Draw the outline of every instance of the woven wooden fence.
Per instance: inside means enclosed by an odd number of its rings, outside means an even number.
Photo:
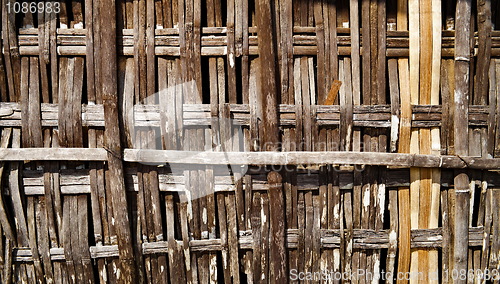
[[[0,271],[2,283],[293,283],[385,282],[498,283],[500,278],[500,0],[206,0],[78,0],[58,2],[21,2],[1,0],[0,83],[0,236]]]

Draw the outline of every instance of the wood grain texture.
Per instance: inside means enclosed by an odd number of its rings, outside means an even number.
[[[273,0],[207,0],[62,1],[60,13],[14,15],[7,10],[14,0],[2,0],[0,74],[0,175],[4,175],[0,206],[0,276],[3,283],[127,283],[133,280],[146,283],[297,283],[291,271],[380,272],[408,273],[425,270],[498,269],[498,242],[499,132],[500,32],[498,28],[498,1],[362,0]],[[452,273],[441,273],[439,281],[426,277],[419,282],[454,282]],[[353,283],[374,283],[374,279],[362,276]],[[386,279],[387,283],[416,282],[420,280]]]
[[[116,27],[114,21],[116,17],[114,9],[108,9],[109,6],[113,7],[115,3],[114,0],[108,1],[100,1],[101,24],[104,25],[103,19],[113,22],[108,27],[101,29],[101,36],[102,44],[101,49],[102,87],[102,92],[104,108],[107,115],[105,121],[106,128],[104,133],[105,137],[105,146],[108,152],[109,186],[111,189],[111,200],[114,208],[126,208],[127,206],[123,176],[123,165],[120,158],[121,154],[120,135],[118,119],[118,103],[116,95],[117,91],[117,79],[116,68],[117,64],[116,53]],[[120,274],[116,274],[118,283],[127,283],[134,282],[136,273],[133,264],[133,253],[128,215],[126,210],[114,210],[114,214],[116,225],[115,229],[117,234],[120,251]]]
[[[461,125],[468,115],[468,111],[464,111],[469,102],[469,85],[470,75],[469,71],[470,57],[470,31],[471,1],[458,1],[456,13],[456,28],[462,32],[456,34],[455,65],[455,73],[454,114],[454,126]],[[457,172],[455,179],[455,196],[456,208],[454,221],[453,258],[454,269],[467,269],[467,261],[468,251],[464,243],[468,239],[464,234],[464,229],[468,226],[469,218],[464,213],[468,212],[470,204],[464,200],[470,199],[470,191],[468,186],[469,180],[468,176],[463,173]],[[468,128],[456,128],[454,136],[455,148],[456,155],[464,155],[468,154]]]

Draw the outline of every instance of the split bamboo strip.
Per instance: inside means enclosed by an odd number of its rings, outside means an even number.
[[[468,155],[468,128],[456,127],[462,124],[467,119],[468,113],[466,108],[468,104],[469,89],[470,45],[470,33],[471,1],[457,1],[456,12],[456,27],[458,31],[456,35],[455,64],[455,72],[454,117],[454,124],[456,128],[454,136],[455,148],[456,155]],[[464,173],[457,172],[455,178],[455,185],[454,192],[455,198],[454,227],[452,227],[453,233],[453,269],[458,271],[463,270],[467,270],[467,260],[468,252],[466,244],[468,240],[468,236],[465,232],[469,226],[469,219],[467,215],[470,205],[469,201],[471,193],[469,187],[469,177]],[[459,283],[465,283],[464,279],[456,282]]]
[[[408,59],[398,59],[398,65],[400,88],[401,121],[400,126],[400,135],[398,152],[403,153],[410,153],[411,129],[411,100]],[[405,273],[410,271],[411,256],[410,255],[410,232],[411,228],[410,193],[410,188],[404,187],[398,189],[398,208],[401,210],[399,224],[399,236],[398,273]],[[397,30],[407,30],[408,26],[408,6],[406,1],[397,1]],[[408,283],[403,279],[398,279],[397,283]]]
[[[431,3],[432,25],[432,60],[431,73],[430,100],[430,105],[435,105],[439,104],[440,92],[441,58],[440,48],[442,39],[441,28],[442,24],[441,7],[441,1],[434,1]],[[440,201],[440,195],[441,189],[440,187],[441,173],[439,169],[431,169],[431,181],[430,210],[428,228],[437,228],[439,225]],[[430,132],[431,154],[440,154],[441,149],[440,138],[440,132],[439,128],[431,128]],[[438,275],[439,259],[438,251],[430,251],[428,256],[429,258],[429,270],[433,272],[433,275]],[[430,282],[435,283],[439,283],[437,277],[429,277]]]
[[[408,6],[410,43],[410,54],[409,59],[410,69],[409,78],[411,78],[410,83],[410,95],[412,104],[418,103],[419,92],[420,88],[420,15],[420,0],[413,0],[408,2]],[[411,228],[415,229],[419,228],[418,220],[419,206],[420,171],[417,169],[413,169],[410,173],[411,182],[410,189],[411,222]],[[411,130],[410,147],[410,153],[419,153],[419,135],[418,130]],[[419,256],[417,251],[411,251],[410,275],[417,275],[419,268]],[[409,279],[414,283],[416,279]]]

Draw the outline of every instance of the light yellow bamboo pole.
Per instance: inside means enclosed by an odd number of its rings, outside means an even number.
[[[398,207],[400,215],[399,220],[398,264],[397,271],[398,275],[403,275],[410,270],[411,250],[411,219],[410,196],[410,191],[409,187],[400,187],[398,190]],[[408,58],[399,58],[398,63],[399,84],[400,94],[401,118],[400,124],[398,152],[403,153],[410,153],[411,125],[412,115],[410,91],[409,62]],[[398,0],[397,5],[397,31],[408,31],[408,0]],[[408,279],[400,278],[396,280],[398,284],[408,283]]]
[[[441,0],[434,0],[432,3],[432,36],[433,40],[432,45],[432,70],[431,93],[431,105],[438,105],[439,103],[440,90],[441,56],[441,33],[442,27]],[[440,185],[441,173],[440,169],[432,169],[432,178],[431,199],[429,225],[429,228],[438,228],[440,201]],[[439,283],[438,276],[439,267],[438,250],[431,250],[428,255],[430,274],[436,277],[431,277],[429,283]],[[440,139],[440,131],[437,127],[431,129],[431,140],[432,144],[431,149],[433,155],[440,155],[441,150]]]
[[[411,104],[418,104],[419,100],[419,81],[420,68],[419,64],[420,58],[420,13],[419,0],[409,0],[408,4],[409,24],[409,48],[410,90]],[[418,221],[419,203],[420,173],[419,169],[415,168],[410,168],[410,197],[411,219],[411,229],[418,229],[419,227]],[[418,275],[419,267],[418,251],[412,249],[410,268],[410,275]],[[419,135],[418,130],[412,130],[411,134],[410,153],[419,153]],[[417,283],[419,279],[413,278],[410,279],[410,283]]]

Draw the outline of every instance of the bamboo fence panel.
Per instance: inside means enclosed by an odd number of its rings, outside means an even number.
[[[369,283],[382,282],[390,283],[498,283],[500,273],[500,14],[499,0],[275,0],[131,0],[79,0],[44,3],[44,9],[18,14],[13,9],[23,2],[1,0],[0,111],[0,277],[2,283]]]

